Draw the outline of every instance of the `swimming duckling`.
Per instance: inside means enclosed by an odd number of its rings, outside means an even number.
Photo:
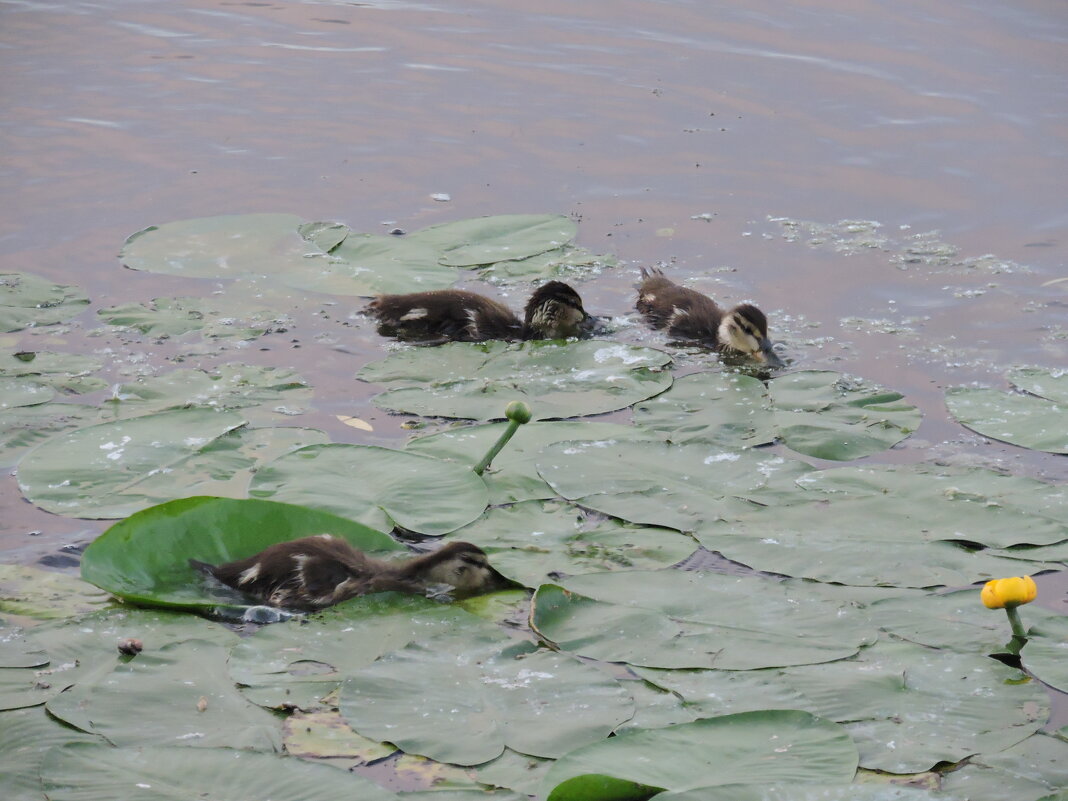
[[[502,575],[489,564],[485,552],[473,544],[462,542],[449,543],[435,551],[403,562],[389,562],[370,557],[343,539],[324,534],[276,544],[253,556],[216,566],[190,559],[191,566],[271,606],[304,611],[314,611],[364,594],[388,591],[423,595],[435,585],[450,585],[452,598],[463,598],[519,585]]]
[[[550,281],[536,289],[525,306],[525,319],[523,323],[505,306],[499,302],[475,293],[459,290],[440,290],[398,295],[379,295],[366,307],[366,311],[378,320],[380,335],[430,342],[459,341],[561,339],[580,335],[589,317],[584,310],[580,296],[570,285],[559,281]]]
[[[667,330],[672,337],[704,343],[724,352],[741,354],[774,367],[784,366],[768,338],[767,318],[763,312],[751,304],[740,304],[726,313],[710,298],[700,292],[678,285],[665,276],[660,269],[642,267],[636,308],[654,328]]]

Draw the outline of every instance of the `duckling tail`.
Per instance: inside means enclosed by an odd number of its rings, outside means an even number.
[[[187,560],[190,567],[206,575],[214,577],[216,568],[214,565],[191,558]]]

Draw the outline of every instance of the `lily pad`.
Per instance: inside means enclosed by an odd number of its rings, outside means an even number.
[[[855,655],[860,648],[876,639],[869,622],[847,604],[822,598],[798,582],[780,582],[753,576],[732,576],[675,571],[631,571],[570,577],[558,585],[544,584],[535,595],[530,623],[539,635],[563,649],[591,658],[651,667],[738,670],[827,662]]]
[[[0,773],[4,778],[4,793],[6,801],[39,801],[44,797],[39,772],[46,755],[51,749],[75,742],[101,742],[100,738],[63,725],[47,715],[42,705],[36,708],[19,709],[0,713]]]
[[[329,249],[309,256],[308,265],[302,271],[276,276],[285,284],[292,287],[337,295],[366,296],[382,293],[400,293],[441,289],[451,286],[457,278],[456,269],[441,262],[439,249],[406,237],[386,236],[350,232],[334,245],[340,231],[330,226],[318,229],[322,222],[305,225],[304,232],[314,244],[333,245]]]
[[[969,387],[956,387],[946,390],[946,404],[949,411],[958,422],[982,435],[1030,449],[1054,453],[1068,454],[1068,402],[1057,402],[1028,394],[1004,392],[999,390]]]
[[[868,386],[862,381],[829,371],[798,371],[771,380],[766,391],[762,383],[748,376],[710,372],[693,374],[678,380],[669,391],[635,409],[635,422],[654,429],[675,442],[701,441],[738,447],[766,444],[780,439],[791,449],[812,457],[842,461],[860,458],[887,449],[912,433],[922,420],[918,409],[904,401],[902,394]]]
[[[46,403],[32,406],[19,407],[0,412],[0,467],[9,467],[17,464],[24,454],[36,445],[54,435],[71,429],[103,422],[104,412],[96,407],[63,403]]]
[[[231,649],[228,665],[232,677],[248,698],[265,707],[316,710],[337,704],[329,700],[343,680],[388,652],[401,648],[413,640],[424,641],[444,631],[474,637],[494,632],[495,627],[454,604],[443,604],[424,598],[393,593],[380,593],[351,600],[310,618],[266,626]]]
[[[214,642],[187,640],[143,652],[130,661],[117,663],[110,672],[83,678],[71,688],[50,700],[46,706],[51,714],[73,726],[100,735],[117,746],[178,745],[202,748],[230,747],[264,751],[281,751],[281,724],[272,714],[248,702],[237,691],[225,670],[227,649]]]
[[[236,364],[227,364],[210,373],[202,370],[178,369],[160,376],[142,378],[133,383],[121,384],[106,406],[120,417],[139,416],[168,409],[190,406],[230,411],[240,409],[247,420],[257,424],[266,424],[303,412],[313,393],[305,381],[294,370]]]
[[[257,470],[249,488],[249,494],[254,497],[301,503],[355,520],[382,531],[390,531],[395,525],[424,534],[439,535],[455,530],[480,516],[488,503],[488,492],[484,483],[468,466],[441,461],[430,457],[372,446],[329,444],[315,445],[292,452]]]
[[[590,798],[627,799],[648,797],[632,793],[643,789],[683,791],[699,787],[770,782],[809,783],[850,783],[857,768],[857,751],[843,727],[798,710],[766,710],[710,718],[649,731],[636,731],[578,749],[557,761],[546,776],[543,787],[549,801],[585,801]]]
[[[41,769],[41,779],[46,796],[57,801],[112,801],[119,798],[135,797],[140,801],[171,801],[178,798],[210,798],[214,801],[243,801],[250,798],[283,798],[289,801],[319,801],[330,798],[358,798],[362,801],[395,801],[397,796],[365,778],[327,766],[313,764],[294,758],[241,750],[172,747],[114,748],[92,744],[76,744],[53,749],[47,755]]]
[[[0,378],[0,412],[19,407],[33,406],[45,403],[55,397],[55,390],[51,387],[30,380],[14,378]]]
[[[604,737],[633,713],[633,702],[617,682],[598,669],[565,654],[541,650],[499,634],[478,638],[446,636],[421,644],[413,644],[385,656],[356,673],[341,686],[340,710],[355,730],[371,738],[393,742],[407,752],[461,765],[479,764],[499,756],[507,746],[518,752],[552,758]]]
[[[500,282],[523,279],[527,280],[555,278],[565,280],[579,278],[596,272],[605,266],[614,266],[618,263],[614,257],[595,254],[586,249],[569,245],[522,259],[502,261],[483,267],[479,273],[484,279],[494,282]]]
[[[1042,681],[1062,693],[1068,693],[1068,626],[1063,615],[1054,615],[1039,618],[1037,624],[1033,626],[1029,632],[1029,639],[1021,655],[1025,667]],[[1029,608],[1023,612],[1023,616],[1029,620],[1036,620],[1035,608]]]
[[[928,790],[891,784],[860,784],[838,785],[816,784],[792,784],[761,784],[741,785],[737,784],[698,788],[687,791],[664,793],[656,796],[656,801],[931,801],[932,797]],[[964,801],[960,796],[940,794],[936,797],[941,801]]]
[[[86,427],[48,439],[21,460],[18,475],[21,491],[30,501],[51,512],[72,517],[118,518],[161,502],[198,493],[243,496],[250,474],[259,463],[326,438],[320,431],[290,428],[235,430],[244,425],[244,419],[233,413],[191,408],[169,411]]]
[[[1068,370],[1062,369],[1055,370],[1031,367],[1024,367],[1009,371],[1007,377],[1012,384],[1022,390],[1031,394],[1063,405],[1068,403]]]
[[[354,732],[335,710],[309,713],[297,712],[287,716],[283,726],[286,752],[295,757],[322,759],[344,759],[352,765],[361,765],[382,759],[396,752],[396,747],[370,740]]]
[[[153,337],[176,337],[194,331],[200,331],[204,337],[215,339],[231,338],[243,340],[250,340],[277,330],[285,330],[289,324],[287,319],[274,309],[260,305],[250,305],[246,299],[229,296],[219,298],[213,297],[208,298],[194,297],[166,297],[153,299],[150,303],[130,303],[100,310],[96,313],[106,324],[136,330]]]
[[[664,369],[671,357],[654,349],[601,341],[585,341],[568,343],[532,342],[509,345],[503,342],[473,343],[451,343],[440,347],[402,351],[363,368],[357,376],[363,380],[386,384],[392,388],[374,398],[375,405],[387,410],[433,416],[480,420],[502,419],[506,404],[517,399],[528,403],[536,420],[582,416],[617,410],[663,391],[671,384],[671,375]]]
[[[577,223],[562,215],[513,214],[468,219],[427,227],[405,237],[409,241],[426,245],[442,252],[441,262],[455,267],[469,267],[523,259],[563,247],[572,241],[577,233]]]
[[[531,501],[488,510],[481,518],[451,534],[448,538],[476,543],[488,553],[494,566],[506,575],[531,587],[535,587],[559,575],[620,570],[645,570],[671,566],[689,556],[696,547],[693,539],[670,529],[636,526],[613,520],[593,521],[579,508],[556,502]]]
[[[617,439],[653,439],[657,437],[639,428],[617,424],[592,421],[541,421],[521,426],[502,452],[497,455],[482,477],[490,491],[490,504],[495,505],[530,500],[555,498],[556,494],[537,472],[536,461],[545,446],[562,441],[583,440],[609,443]],[[406,450],[469,465],[475,465],[507,428],[507,422],[483,425],[463,426],[408,441]]]
[[[554,761],[519,753],[506,747],[500,757],[478,766],[474,770],[474,774],[480,782],[517,791],[526,796],[534,796],[545,774]]]
[[[69,320],[81,313],[89,303],[89,299],[79,287],[56,284],[32,273],[16,272],[12,273],[0,273],[0,332],[11,332],[35,326],[49,325]]]
[[[326,533],[342,537],[365,551],[400,551],[404,548],[386,535],[355,522],[316,510],[268,501],[197,497],[177,500],[146,509],[112,526],[86,548],[81,565],[84,579],[125,600],[143,604],[200,609],[244,605],[214,589],[187,562],[191,557],[214,565],[249,556],[275,543]]]
[[[806,463],[755,450],[735,450],[699,442],[677,445],[669,443],[620,440],[607,442],[572,442],[546,446],[538,460],[539,473],[559,495],[585,506],[635,523],[664,526],[690,532],[707,523],[736,514],[751,507],[750,500],[762,503],[800,502],[806,495],[793,481],[812,470]]]
[[[30,378],[39,383],[48,385],[61,392],[76,394],[83,394],[107,388],[107,382],[92,375],[103,367],[100,362],[90,357],[76,354],[66,354],[43,351],[38,352],[27,351],[16,353],[0,353],[0,377]]]
[[[852,585],[914,587],[957,586],[1020,572],[1023,562],[985,552],[966,542],[1003,544],[1004,540],[1025,536],[1039,539],[1063,536],[1063,530],[1054,521],[1014,514],[1001,510],[961,505],[942,509],[932,505],[905,505],[902,498],[876,496],[852,500],[822,501],[771,508],[754,508],[733,514],[730,519],[704,523],[695,534],[700,544],[755,569],[797,577]],[[1042,563],[1031,563],[1028,568],[1032,572],[1048,567]],[[1020,525],[1032,525],[1032,530],[1021,530]]]
[[[124,266],[136,270],[198,278],[236,278],[254,275],[298,272],[310,269],[304,254],[307,247],[296,231],[301,222],[297,216],[285,214],[249,214],[245,215],[227,215],[178,221],[148,227],[128,237],[119,254]]]
[[[32,567],[0,564],[0,612],[41,619],[64,618],[95,610],[110,602],[108,595],[89,584],[74,577],[59,573],[40,570]]]

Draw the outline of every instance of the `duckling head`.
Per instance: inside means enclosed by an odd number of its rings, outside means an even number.
[[[570,285],[559,281],[550,281],[538,288],[532,295],[526,306],[525,313],[525,338],[530,339],[558,339],[581,336],[590,317],[584,310],[580,296]]]
[[[447,584],[453,587],[452,597],[461,598],[521,586],[503,575],[490,565],[486,554],[482,549],[470,543],[464,542],[454,542],[446,545],[426,557],[426,567],[421,573],[422,579],[429,584]]]
[[[783,363],[774,350],[768,335],[768,326],[765,314],[758,308],[750,304],[743,304],[733,308],[722,318],[718,330],[718,341],[721,347],[744,355],[772,367],[782,367]]]

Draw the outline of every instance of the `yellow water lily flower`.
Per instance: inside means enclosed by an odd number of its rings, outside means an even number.
[[[981,591],[981,599],[985,606],[992,609],[1003,608],[1011,609],[1022,604],[1028,603],[1034,600],[1037,594],[1036,584],[1030,576],[995,579],[988,581]]]

